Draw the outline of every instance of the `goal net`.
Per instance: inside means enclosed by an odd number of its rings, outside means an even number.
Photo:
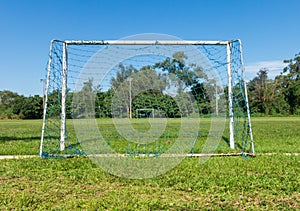
[[[136,109],[136,118],[155,118],[155,114],[154,109]]]
[[[111,154],[141,156],[166,156],[170,154],[185,155],[231,153],[254,154],[254,148],[244,72],[241,41],[237,40],[231,41],[201,41],[124,39],[111,41],[51,40],[49,58],[47,69],[47,82],[45,90],[45,101],[40,150],[40,157],[59,157],[78,155]]]

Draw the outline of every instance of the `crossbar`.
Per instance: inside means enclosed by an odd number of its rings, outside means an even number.
[[[226,45],[230,43],[230,42],[234,42],[237,40],[229,41],[210,41],[190,40],[52,40],[52,42],[61,42],[65,43],[69,45]]]

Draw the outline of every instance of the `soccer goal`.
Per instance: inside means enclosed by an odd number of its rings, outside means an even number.
[[[136,109],[136,118],[155,118],[155,111],[152,107],[152,109]]]
[[[174,153],[189,155],[198,154],[228,154],[232,153],[249,154],[255,154],[254,147],[245,79],[242,51],[242,46],[240,40],[227,41],[207,41],[159,40],[123,39],[125,40],[97,40],[93,41],[77,40],[52,40],[50,46],[49,60],[47,66],[44,113],[40,147],[40,157],[52,157],[93,154],[116,153],[120,155],[147,155],[164,156]]]

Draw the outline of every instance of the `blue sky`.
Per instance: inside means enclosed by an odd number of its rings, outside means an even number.
[[[224,40],[241,39],[243,44],[247,78],[252,78],[261,67],[269,68],[270,77],[276,75],[284,67],[283,60],[294,58],[295,54],[300,52],[300,20],[299,16],[300,0],[294,0],[194,0],[128,0],[124,1],[108,0],[75,0],[71,1],[65,0],[18,0],[0,0],[0,90],[10,90],[27,96],[42,93],[42,86],[40,79],[45,77],[45,68],[47,60],[50,39],[82,39],[86,40],[95,39],[119,39],[130,35],[144,33],[160,33],[173,35],[185,40]]]

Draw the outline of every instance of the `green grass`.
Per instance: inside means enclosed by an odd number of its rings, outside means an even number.
[[[266,153],[264,152],[273,153],[300,152],[300,117],[265,117],[263,118],[252,118],[253,129],[254,133],[254,137],[256,148],[257,153]]]
[[[219,158],[213,158],[204,164],[200,165],[197,159],[193,158],[186,159],[183,163],[168,173],[157,178],[142,180],[133,180],[112,176],[95,167],[89,160],[84,158],[59,159],[1,160],[1,167],[0,194],[1,209],[12,209],[31,210],[35,209],[46,210],[65,210],[84,209],[93,210],[97,209],[134,210],[162,210],[167,209],[171,210],[230,209],[250,209],[254,210],[261,209],[271,210],[288,209],[298,209],[300,197],[299,191],[299,157],[276,156],[276,157],[259,157],[247,160],[239,157]]]
[[[289,152],[291,153],[300,151],[300,117],[258,117],[256,118],[252,118],[253,132],[254,132],[255,148],[257,153],[285,153]],[[42,120],[0,120],[0,155],[37,155],[39,152],[40,137],[42,125]],[[127,143],[111,142],[112,146],[121,150],[127,147]],[[206,136],[209,128],[209,121],[204,121],[201,126]],[[220,141],[219,152],[223,150],[229,150],[227,145],[224,141]],[[195,152],[201,152],[203,142],[199,142],[195,147]],[[101,124],[112,126],[111,120],[106,120]],[[172,124],[169,126],[172,130],[176,130],[176,125]],[[199,140],[204,141],[206,137],[200,137]]]
[[[111,175],[96,166],[88,159],[83,157],[66,159],[44,159],[38,158],[7,160],[0,160],[0,210],[102,210],[106,209],[111,210],[300,210],[300,156],[284,156],[285,152],[300,153],[300,117],[280,118],[269,118],[253,118],[253,128],[257,154],[257,158],[227,157],[213,157],[202,165],[197,158],[186,158],[180,165],[163,175],[152,179],[136,180],[121,178]],[[38,154],[41,125],[41,121],[23,121],[0,121],[0,154]],[[266,152],[279,154],[271,156],[260,154]]]
[[[41,136],[42,120],[0,120],[0,155],[37,155],[39,151],[39,147]]]

